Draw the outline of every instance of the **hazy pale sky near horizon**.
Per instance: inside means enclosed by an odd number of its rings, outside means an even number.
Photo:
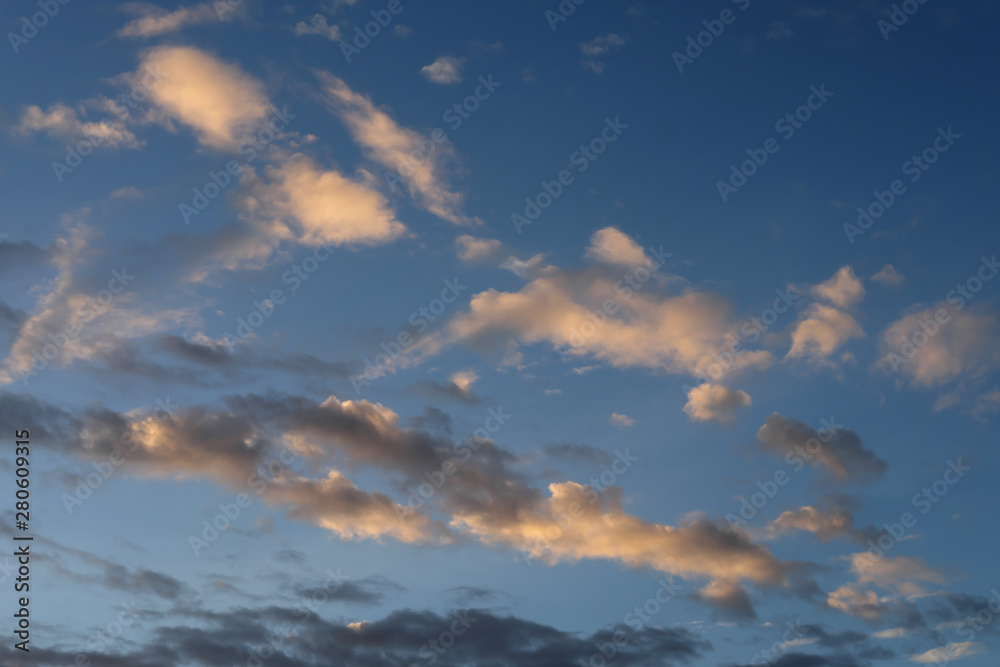
[[[4,540],[14,536],[14,431],[32,432],[32,652],[15,649],[13,569],[2,557],[3,665],[255,666],[508,665],[647,665],[816,667],[995,666],[1000,652],[1000,584],[996,568],[999,240],[995,219],[999,3],[989,0],[662,3],[553,0],[390,0],[125,2],[11,0],[4,5],[0,253],[0,410]]]

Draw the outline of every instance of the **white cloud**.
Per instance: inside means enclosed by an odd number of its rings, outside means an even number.
[[[295,154],[278,165],[267,167],[262,178],[249,181],[241,203],[246,212],[269,237],[280,239],[287,238],[306,245],[343,244],[371,245],[389,242],[406,234],[406,227],[396,220],[392,209],[385,197],[362,181],[349,179],[335,170],[325,170],[318,167],[312,159],[302,154]]]
[[[318,72],[317,76],[320,80],[326,104],[343,121],[355,142],[361,146],[368,158],[402,177],[403,182],[418,205],[437,216],[457,224],[472,224],[480,222],[464,215],[461,211],[462,196],[451,189],[447,182],[444,164],[454,156],[447,143],[440,144],[411,130],[402,127],[385,112],[377,108],[367,96],[354,92],[340,79],[326,72]],[[429,145],[434,149],[424,151],[422,160],[415,163],[410,154]]]
[[[240,142],[266,127],[266,119],[273,110],[263,85],[240,69],[196,48],[183,46],[162,46],[150,50],[143,56],[142,69],[158,72],[161,78],[155,86],[149,88],[149,97],[167,119],[177,121],[192,128],[202,144],[220,150],[235,150]]]
[[[634,267],[641,266],[646,266],[650,263],[645,254],[643,248],[630,237],[614,227],[606,227],[595,232],[590,239],[590,244],[587,249],[587,256],[597,261],[615,265]]]
[[[872,281],[886,286],[900,286],[906,283],[906,278],[891,264],[886,264],[875,274],[871,278]]]
[[[502,244],[499,240],[493,239],[478,238],[470,235],[462,235],[456,238],[455,243],[456,251],[460,259],[465,262],[472,262],[485,261],[491,258],[502,248]]]
[[[908,636],[909,632],[906,628],[898,627],[882,630],[874,633],[872,636],[879,639],[889,639],[900,638]]]
[[[319,35],[327,38],[328,40],[336,42],[341,40],[341,35],[339,26],[335,25],[329,25],[325,16],[321,14],[315,14],[309,23],[302,21],[296,24],[295,31],[296,36]]]
[[[170,12],[148,2],[129,2],[120,6],[121,10],[136,16],[117,32],[119,36],[147,38],[177,31],[187,26],[217,21],[231,21],[237,13],[233,7],[229,7],[224,11],[218,12],[210,1],[188,7],[182,7]]]
[[[864,331],[854,318],[846,312],[833,307],[820,304],[813,304],[804,311],[792,333],[792,345],[786,356],[788,358],[808,358],[814,361],[823,361],[850,339],[864,337]]]
[[[420,73],[429,81],[436,84],[445,85],[455,84],[461,81],[461,70],[464,63],[463,59],[449,56],[441,56],[431,64],[421,68]]]
[[[621,428],[628,428],[636,424],[635,420],[623,414],[613,412],[609,419],[610,423]]]
[[[835,275],[825,282],[813,287],[811,291],[814,296],[820,299],[828,301],[839,308],[846,309],[855,305],[865,297],[865,289],[860,279],[856,276],[852,267],[844,265]]]
[[[733,390],[724,386],[706,383],[691,389],[688,393],[688,400],[684,407],[685,411],[693,421],[703,421],[716,420],[722,422],[731,422],[739,409],[752,405],[752,399],[747,393],[741,390]]]
[[[74,142],[83,139],[87,139],[98,148],[125,148],[136,149],[145,146],[119,119],[104,118],[99,122],[82,120],[76,110],[63,104],[56,104],[43,111],[40,107],[33,105],[25,108],[14,131],[23,136],[38,132],[54,137]]]
[[[976,642],[961,642],[946,645],[911,657],[910,661],[915,663],[924,664],[946,665],[950,661],[981,654],[986,653],[986,648],[984,644]]]
[[[611,51],[612,47],[626,45],[626,40],[613,32],[605,36],[600,36],[588,42],[579,44],[583,55],[592,57],[606,55]]]
[[[510,271],[520,277],[524,278],[530,275],[537,267],[541,266],[544,259],[544,254],[537,254],[524,261],[514,256],[510,256],[499,265],[499,267]]]

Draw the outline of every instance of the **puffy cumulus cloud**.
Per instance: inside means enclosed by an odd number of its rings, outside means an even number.
[[[339,26],[335,25],[329,25],[325,16],[321,14],[315,14],[308,25],[303,21],[298,22],[295,27],[295,36],[318,35],[325,37],[329,40],[334,42],[341,41],[341,34]]]
[[[592,236],[586,252],[587,256],[597,261],[615,265],[634,267],[643,266],[650,264],[642,247],[629,236],[614,227],[606,227],[595,232]]]
[[[608,422],[620,428],[628,428],[635,425],[635,420],[624,414],[616,413],[612,413]]]
[[[906,278],[891,264],[886,264],[876,273],[870,278],[874,282],[886,286],[900,286],[906,283]]]
[[[844,265],[835,275],[825,282],[811,288],[811,293],[817,298],[827,301],[840,308],[849,308],[855,305],[865,297],[865,289],[862,282],[856,275],[852,267]]]
[[[752,400],[748,393],[741,390],[734,390],[724,386],[705,383],[691,389],[688,393],[688,400],[683,409],[693,421],[706,421],[715,420],[726,423],[734,420],[738,410],[752,405]]]
[[[588,634],[567,631],[512,616],[501,616],[482,609],[457,609],[444,614],[431,611],[400,610],[371,621],[326,620],[320,614],[304,612],[301,607],[260,606],[209,612],[181,605],[165,614],[161,625],[151,627],[148,642],[129,645],[127,653],[102,653],[101,664],[110,667],[160,667],[177,664],[196,664],[206,667],[229,667],[247,662],[247,647],[259,647],[270,637],[266,661],[285,667],[313,667],[320,664],[348,667],[390,667],[424,662],[424,655],[433,655],[440,667],[494,664],[537,666],[573,665],[589,661],[599,645],[616,646],[615,665],[638,667],[653,664],[685,665],[711,651],[711,643],[687,628],[628,626],[620,624]],[[73,663],[78,652],[32,645],[31,664],[40,667],[60,667]],[[17,666],[21,652],[5,644],[0,649],[0,663]],[[447,635],[453,640],[446,651],[431,651],[428,640]],[[629,639],[619,647],[612,639],[623,634]],[[275,633],[276,628],[295,628],[287,633]]]
[[[791,333],[792,344],[785,359],[804,359],[819,364],[830,364],[829,357],[851,339],[864,337],[865,333],[849,310],[865,297],[865,288],[850,266],[845,266],[827,281],[809,288],[809,293],[818,300],[803,310]]]
[[[921,664],[946,665],[951,661],[967,657],[983,654],[987,652],[985,644],[977,642],[960,642],[958,643],[953,643],[918,654],[910,657],[910,662]]]
[[[63,217],[68,230],[57,239],[49,253],[48,259],[57,270],[57,275],[48,285],[38,286],[39,297],[33,310],[18,328],[7,357],[0,366],[0,385],[20,379],[26,382],[50,366],[65,367],[78,360],[103,360],[122,346],[123,341],[153,334],[171,326],[195,323],[196,317],[191,309],[156,308],[140,299],[133,289],[138,278],[128,266],[108,268],[106,273],[94,273],[93,253],[88,244],[97,234],[92,228],[80,221],[88,212],[83,210],[78,217]]]
[[[610,488],[593,503],[594,488],[571,482],[549,484],[549,496],[529,505],[524,503],[516,515],[487,512],[454,511],[451,523],[470,532],[486,542],[518,549],[530,556],[550,563],[588,559],[604,559],[616,561],[632,567],[653,569],[687,578],[705,577],[733,584],[742,580],[773,586],[785,584],[787,566],[775,558],[765,547],[751,542],[745,534],[702,519],[676,527],[651,523],[626,513],[621,505],[621,489]],[[562,518],[557,524],[552,517]]]
[[[768,531],[772,538],[795,531],[803,531],[812,533],[822,542],[828,542],[841,536],[863,543],[878,536],[878,531],[872,526],[860,530],[854,526],[853,510],[856,505],[850,497],[842,495],[833,495],[821,498],[814,506],[804,506],[795,510],[785,511],[768,525]]]
[[[148,88],[149,99],[164,116],[164,122],[176,121],[192,128],[201,143],[214,149],[232,151],[247,137],[266,127],[267,118],[273,111],[263,85],[237,66],[224,62],[215,56],[197,48],[185,46],[159,46],[149,50],[143,55],[140,70],[158,72],[159,79],[156,85]]]
[[[246,180],[241,205],[249,217],[266,236],[275,239],[286,239],[307,245],[373,245],[392,241],[406,234],[406,227],[396,220],[394,212],[384,196],[371,188],[362,180],[351,180],[337,171],[321,169],[310,157],[297,153],[276,165],[266,167],[260,177],[255,175]]]
[[[499,240],[493,239],[479,238],[469,235],[461,235],[455,239],[455,247],[459,258],[465,262],[474,262],[487,261],[494,257],[501,249],[503,245]]]
[[[456,531],[489,544],[518,549],[549,562],[603,559],[692,578],[705,577],[735,585],[744,580],[767,586],[784,585],[791,566],[776,559],[766,547],[753,543],[746,534],[703,519],[675,527],[653,523],[625,513],[619,487],[610,487],[599,494],[593,487],[570,482],[549,485],[547,493],[533,486],[517,468],[521,459],[490,441],[475,436],[458,442],[414,428],[401,428],[398,414],[381,404],[330,397],[320,404],[306,398],[283,395],[229,397],[225,411],[191,406],[168,414],[118,413],[93,406],[84,413],[78,435],[60,442],[62,449],[90,460],[105,460],[116,450],[123,452],[124,468],[143,476],[210,479],[242,492],[251,487],[269,504],[288,508],[290,518],[320,525],[344,538],[373,538],[386,535],[408,542],[452,542]],[[360,490],[337,469],[342,465],[370,467],[388,477],[394,490],[426,482],[437,471],[445,480],[424,507],[401,505],[380,492]],[[448,518],[451,529],[430,517],[437,512]],[[504,418],[502,410],[493,413],[497,419]],[[557,524],[552,517],[568,517]]]
[[[339,78],[327,72],[317,72],[322,92],[321,97],[331,111],[343,121],[355,142],[361,147],[368,158],[391,172],[399,172],[391,175],[403,182],[418,205],[431,213],[456,224],[471,224],[480,222],[461,213],[462,196],[450,188],[445,173],[445,164],[455,156],[448,144],[440,143],[401,126],[385,112],[377,108],[367,96],[352,90]],[[416,152],[423,158],[417,161],[410,155]]]
[[[432,63],[421,68],[420,73],[424,78],[433,83],[441,85],[448,85],[457,83],[462,80],[461,71],[464,64],[464,60],[460,58],[449,56],[441,56]]]
[[[217,11],[213,4],[208,2],[190,6],[182,6],[170,12],[148,2],[128,2],[118,7],[123,11],[136,16],[118,31],[120,37],[136,37],[147,38],[177,31],[188,26],[219,21],[219,22],[232,20],[238,14],[235,10],[236,4],[225,3],[225,11]]]
[[[720,353],[740,341],[729,304],[714,294],[689,290],[679,294],[663,294],[661,289],[640,284],[632,274],[623,276],[621,269],[598,264],[581,271],[570,271],[551,266],[533,266],[530,281],[518,292],[502,292],[491,288],[472,297],[467,311],[455,315],[441,331],[423,338],[400,363],[413,364],[458,343],[486,352],[516,349],[520,346],[547,343],[564,357],[597,359],[619,368],[637,367],[695,376],[708,371]],[[731,371],[768,367],[774,360],[768,351],[752,350],[736,356]]]
[[[882,334],[880,344],[883,356],[876,365],[881,368],[898,372],[909,379],[913,386],[931,387],[943,385],[962,376],[977,376],[997,367],[1000,362],[1000,343],[997,334],[997,316],[992,310],[985,308],[957,309],[947,302],[941,302],[929,308],[909,314],[890,324]]]
[[[819,467],[838,480],[858,482],[881,476],[889,465],[865,447],[857,433],[848,429],[828,427],[819,432],[805,424],[774,412],[757,432],[758,448],[762,451],[771,453],[801,467],[806,463],[813,467]]]
[[[818,362],[824,361],[844,344],[854,338],[864,337],[865,333],[853,316],[846,312],[837,308],[817,303],[811,305],[804,310],[791,335],[792,345],[786,357],[791,359],[804,358]]]
[[[96,147],[109,149],[118,148],[138,149],[145,146],[122,121],[105,117],[99,122],[88,121],[80,118],[81,113],[86,114],[86,108],[77,109],[61,104],[55,104],[45,111],[34,105],[26,107],[13,131],[17,135],[25,136],[35,133],[41,133],[69,141],[88,140]]]

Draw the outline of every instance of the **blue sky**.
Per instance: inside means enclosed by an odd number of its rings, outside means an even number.
[[[996,233],[988,214],[997,173],[995,2],[810,4],[745,0],[671,8],[650,2],[373,2],[37,3],[6,3],[0,251],[0,419],[6,432],[31,430],[35,556],[31,655],[3,644],[3,664],[254,665],[650,665],[820,667],[996,664],[999,604],[991,483],[1000,470],[991,444],[1000,407]]]

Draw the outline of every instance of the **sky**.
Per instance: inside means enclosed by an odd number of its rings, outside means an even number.
[[[4,2],[0,174],[0,416],[3,438],[1,540],[31,534],[30,642],[17,647],[16,557],[1,557],[3,665],[164,667],[441,665],[775,667],[994,666],[1000,653],[996,520],[1000,238],[990,213],[997,184],[997,3],[991,0],[658,3],[587,0],[389,0],[130,2],[11,0]],[[17,433],[29,431],[30,529],[16,528]]]

